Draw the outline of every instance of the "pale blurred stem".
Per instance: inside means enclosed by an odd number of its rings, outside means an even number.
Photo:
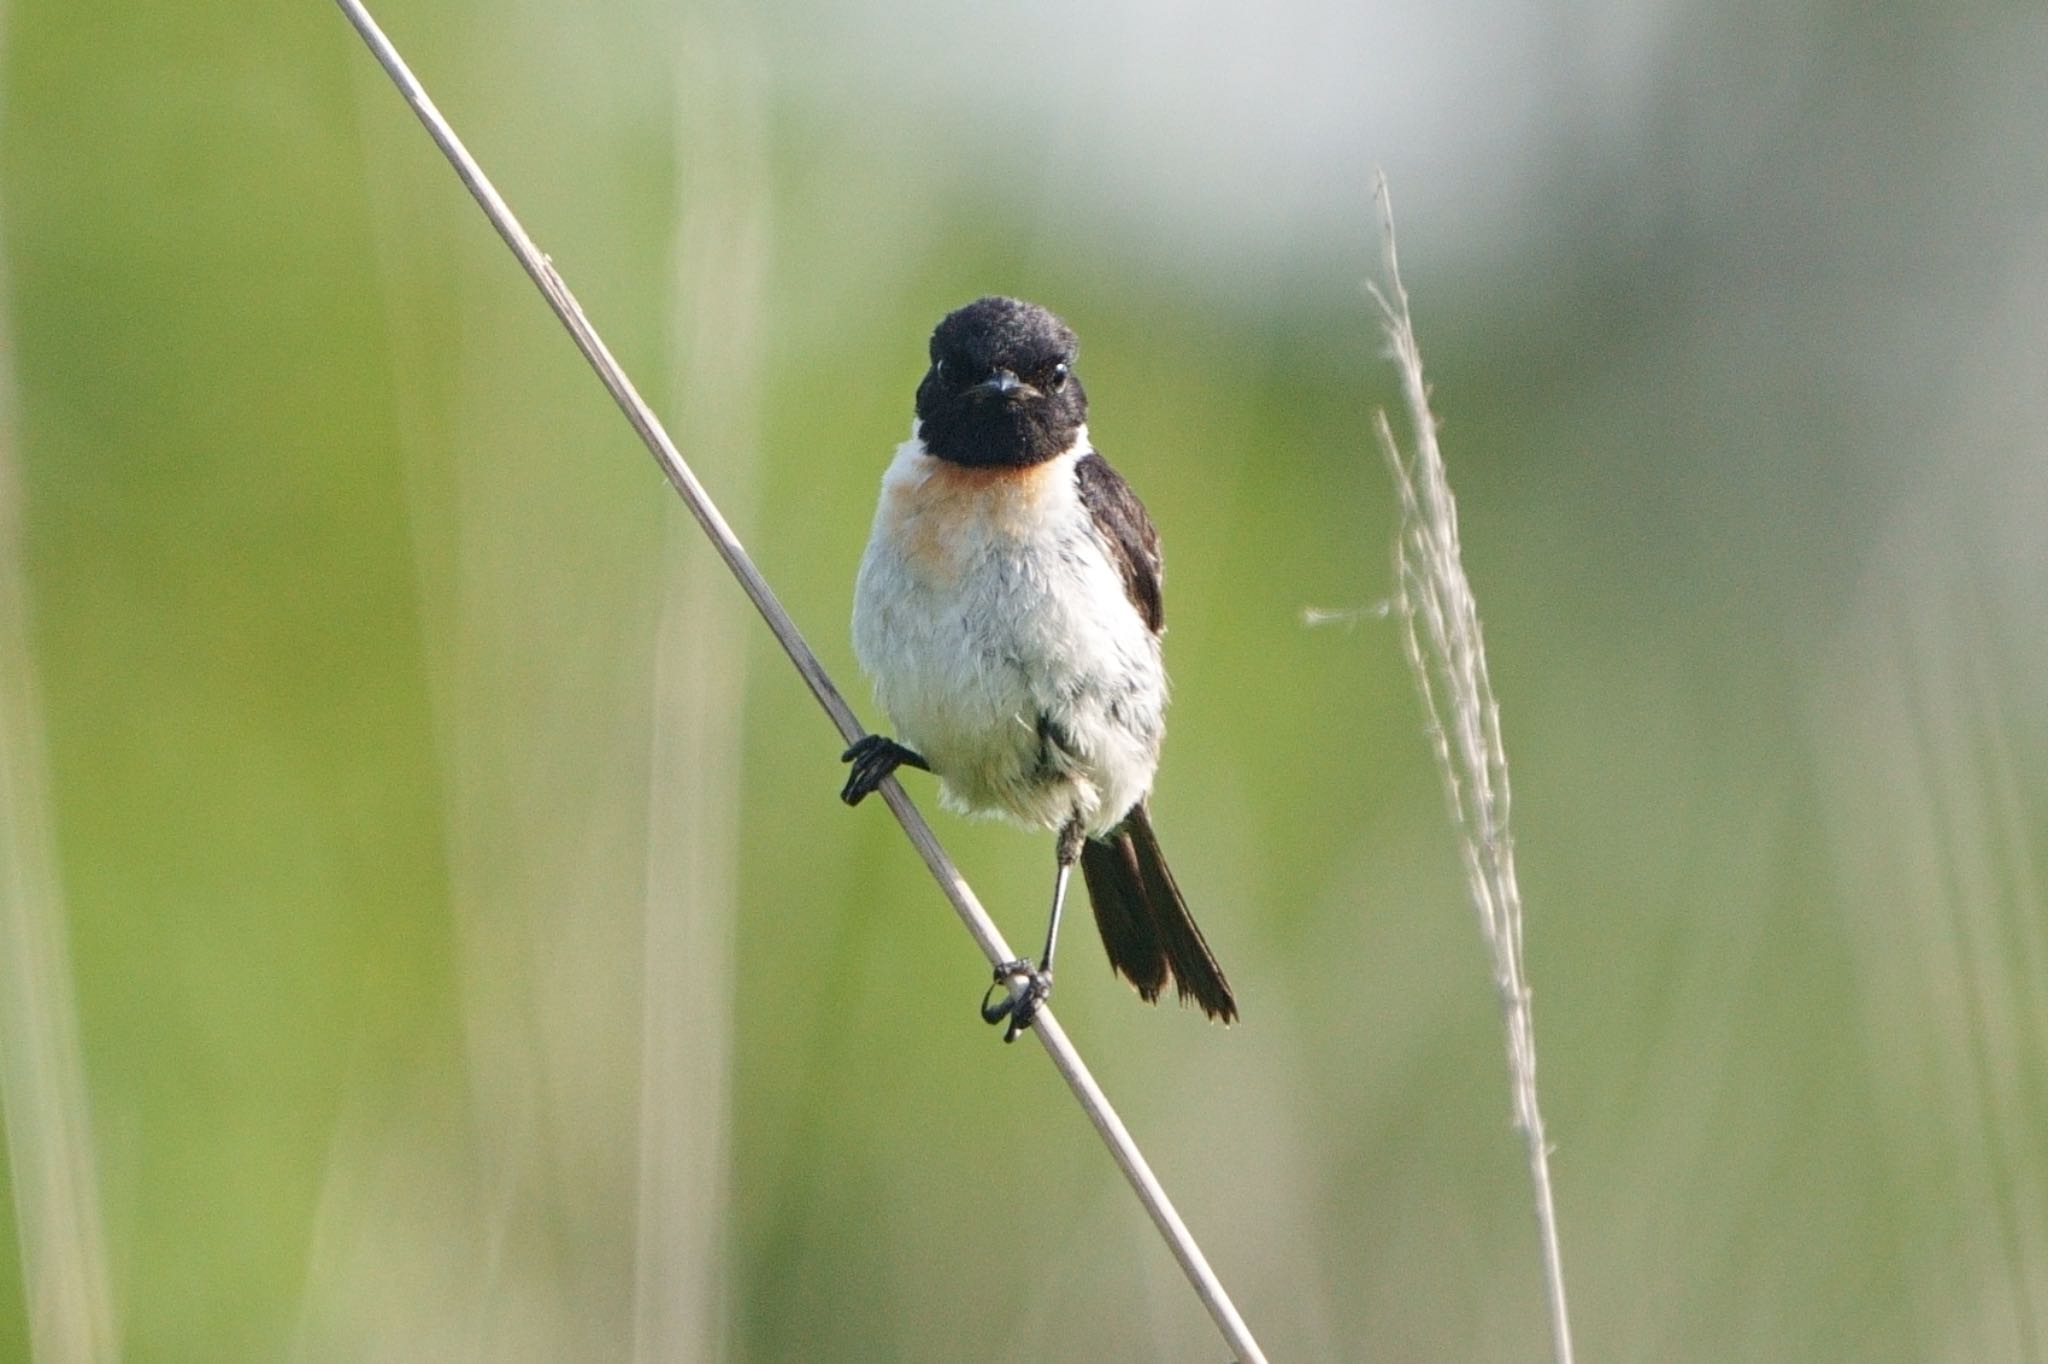
[[[117,1359],[119,1348],[103,1239],[93,1138],[45,767],[42,720],[29,640],[28,595],[18,556],[17,490],[8,415],[0,410],[0,1113],[15,1211],[30,1346],[36,1360],[81,1364]]]
[[[1400,496],[1401,516],[1394,549],[1395,607],[1403,624],[1406,652],[1425,710],[1479,925],[1493,956],[1494,978],[1504,1024],[1516,1127],[1524,1137],[1534,1196],[1556,1361],[1571,1364],[1572,1348],[1546,1138],[1537,1096],[1535,1041],[1522,955],[1522,912],[1509,823],[1510,787],[1497,703],[1491,689],[1477,606],[1463,568],[1455,503],[1448,484],[1406,295],[1398,271],[1390,197],[1384,175],[1376,187],[1383,213],[1386,292],[1373,288],[1398,371],[1414,444],[1414,458],[1405,458],[1383,411],[1375,415],[1378,438]]]
[[[26,1329],[31,1356],[48,1364],[97,1364],[119,1358],[120,1346],[104,1242],[93,1136],[45,756],[44,725],[32,644],[30,595],[22,553],[21,487],[16,459],[13,349],[4,264],[0,264],[0,1113],[22,1275]],[[0,40],[10,17],[0,3]]]
[[[739,724],[747,687],[745,606],[693,553],[688,530],[675,522],[665,540],[662,603],[657,634],[650,761],[641,1105],[640,1223],[635,1288],[635,1361],[688,1360],[711,1364],[725,1356],[733,938],[737,917],[741,768]],[[761,87],[742,24],[702,23],[686,30],[679,72],[676,140],[690,186],[678,207],[672,278],[671,342],[681,361],[674,399],[685,438],[717,460],[729,500],[744,515],[756,499],[761,300],[767,251],[767,158]]]
[[[358,0],[336,0],[339,7],[360,34],[493,225],[539,289],[740,584],[847,744],[865,732],[791,619],[653,413],[595,331],[561,277],[529,237],[384,34]],[[1032,1030],[1109,1149],[1229,1345],[1246,1364],[1263,1363],[1265,1357],[1131,1137],[1050,1011],[1041,1011]],[[991,965],[1013,959],[1013,953],[903,789],[892,778],[879,792]]]

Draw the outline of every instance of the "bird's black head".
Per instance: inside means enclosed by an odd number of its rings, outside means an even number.
[[[934,456],[962,465],[1022,467],[1051,459],[1069,449],[1086,418],[1086,397],[1079,379],[1072,372],[1077,350],[1077,336],[1058,317],[1036,305],[1007,297],[984,297],[945,316],[930,339],[931,367],[917,390],[916,409],[925,448]]]

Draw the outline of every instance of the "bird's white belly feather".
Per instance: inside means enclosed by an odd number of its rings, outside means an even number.
[[[1088,449],[1085,427],[1069,453],[1028,469],[967,469],[930,457],[915,437],[900,447],[883,481],[882,497],[855,591],[854,648],[902,742],[921,753],[941,780],[942,800],[967,814],[1005,814],[1031,825],[1057,828],[1077,813],[1091,835],[1109,831],[1149,788],[1158,761],[1167,689],[1157,640],[1126,596],[1121,578],[1080,499],[1073,465]]]

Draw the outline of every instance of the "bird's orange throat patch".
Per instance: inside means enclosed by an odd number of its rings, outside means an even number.
[[[1074,454],[1067,454],[1033,465],[971,467],[919,453],[893,470],[884,495],[885,515],[908,563],[921,574],[946,580],[958,575],[967,558],[996,541],[1018,542],[1029,538],[1074,504]]]

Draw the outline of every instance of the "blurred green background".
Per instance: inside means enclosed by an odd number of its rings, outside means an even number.
[[[984,291],[1037,298],[1078,328],[1097,442],[1146,498],[1168,546],[1172,735],[1154,806],[1167,848],[1244,1005],[1238,1028],[1138,1006],[1077,927],[1057,1004],[1274,1360],[1545,1359],[1538,1264],[1493,995],[1395,628],[1383,618],[1393,504],[1369,421],[1394,392],[1360,283],[1376,266],[1372,173],[1385,166],[1506,722],[1545,1105],[1582,1360],[2008,1361],[2048,1351],[2048,81],[2048,20],[2037,5],[1201,4],[392,4],[378,14],[658,408],[845,691],[874,720],[846,638],[851,575],[938,316]],[[0,1358],[165,1360],[1198,1360],[1224,1357],[1204,1316],[1035,1045],[1004,1049],[973,1016],[985,969],[886,814],[837,804],[838,741],[527,283],[331,5],[4,0],[0,423],[0,1066],[8,1141],[0,1246]],[[1049,841],[940,815],[939,832],[1015,941],[1039,930]],[[1363,613],[1309,629],[1306,606]]]

